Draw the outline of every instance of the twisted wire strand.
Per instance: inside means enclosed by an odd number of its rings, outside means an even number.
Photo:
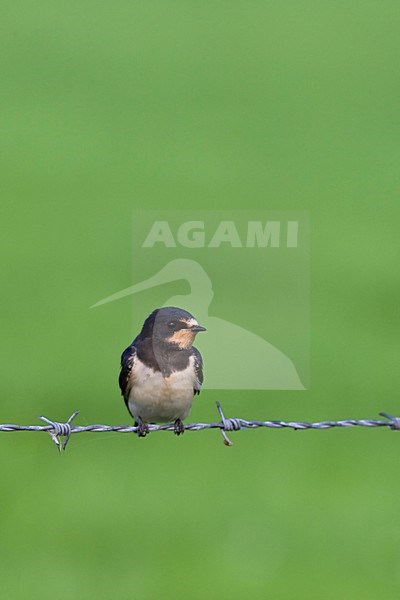
[[[248,420],[240,418],[225,418],[221,405],[217,402],[217,408],[221,417],[221,421],[210,423],[190,423],[185,425],[185,431],[197,431],[209,429],[219,429],[223,437],[224,444],[229,446],[233,445],[226,432],[237,431],[241,429],[253,429],[262,427],[266,428],[279,429],[308,430],[306,429],[324,430],[339,427],[387,427],[393,430],[400,430],[400,417],[395,417],[386,413],[380,413],[386,420],[372,419],[348,419],[333,421],[333,420],[314,422],[273,420]],[[94,433],[101,432],[138,433],[138,427],[134,425],[115,425],[95,424],[80,426],[71,424],[80,411],[75,411],[65,423],[54,421],[43,416],[39,417],[47,425],[34,425],[0,424],[0,431],[8,432],[17,431],[37,431],[49,433],[53,441],[60,451],[65,449],[71,436],[77,433],[90,432]],[[174,424],[169,423],[160,425],[149,424],[149,432],[162,431],[174,431]]]

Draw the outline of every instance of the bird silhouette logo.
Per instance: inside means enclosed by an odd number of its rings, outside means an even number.
[[[172,259],[155,274],[147,279],[119,291],[95,303],[92,308],[168,283],[180,280],[186,280],[190,288],[187,294],[167,298],[163,306],[176,306],[196,315],[200,323],[207,328],[207,336],[201,339],[201,350],[206,366],[206,376],[203,388],[213,389],[262,390],[268,389],[281,390],[301,390],[305,389],[293,363],[285,353],[255,333],[236,324],[216,316],[209,316],[209,308],[214,295],[211,279],[199,262],[189,259]]]

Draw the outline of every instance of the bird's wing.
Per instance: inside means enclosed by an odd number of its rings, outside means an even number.
[[[126,404],[128,405],[128,401],[131,388],[133,383],[132,370],[135,360],[137,354],[136,351],[136,347],[132,344],[127,348],[126,348],[121,357],[121,369],[119,377],[119,385]]]
[[[196,380],[194,386],[194,394],[200,394],[201,387],[203,382],[203,364],[202,357],[199,351],[194,347],[192,347],[194,359],[194,365],[196,376]]]

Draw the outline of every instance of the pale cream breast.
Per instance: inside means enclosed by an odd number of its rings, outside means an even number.
[[[168,377],[163,377],[161,373],[140,363],[136,364],[133,370],[134,380],[129,397],[130,412],[136,417],[148,422],[168,422],[186,418],[190,410],[192,404],[196,379],[194,368],[194,357],[190,356],[188,367],[182,371],[175,371]]]

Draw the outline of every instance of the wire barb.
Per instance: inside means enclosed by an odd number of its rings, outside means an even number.
[[[227,419],[224,414],[220,403],[216,402],[217,408],[221,417],[221,426],[220,431],[222,435],[224,440],[224,444],[227,446],[232,446],[233,442],[229,438],[226,433],[226,431],[232,431],[241,429],[240,420],[238,419]]]
[[[388,419],[389,421],[388,426],[393,430],[400,430],[400,417],[395,417],[387,413],[381,411],[380,415]]]
[[[49,419],[43,416],[40,416],[39,419],[49,424],[51,428],[47,430],[53,441],[58,448],[59,452],[63,451],[66,447],[70,438],[72,431],[71,427],[71,423],[75,417],[79,414],[79,410],[76,410],[69,418],[66,423],[60,423]],[[61,442],[60,437],[61,436],[65,437],[64,441]]]

